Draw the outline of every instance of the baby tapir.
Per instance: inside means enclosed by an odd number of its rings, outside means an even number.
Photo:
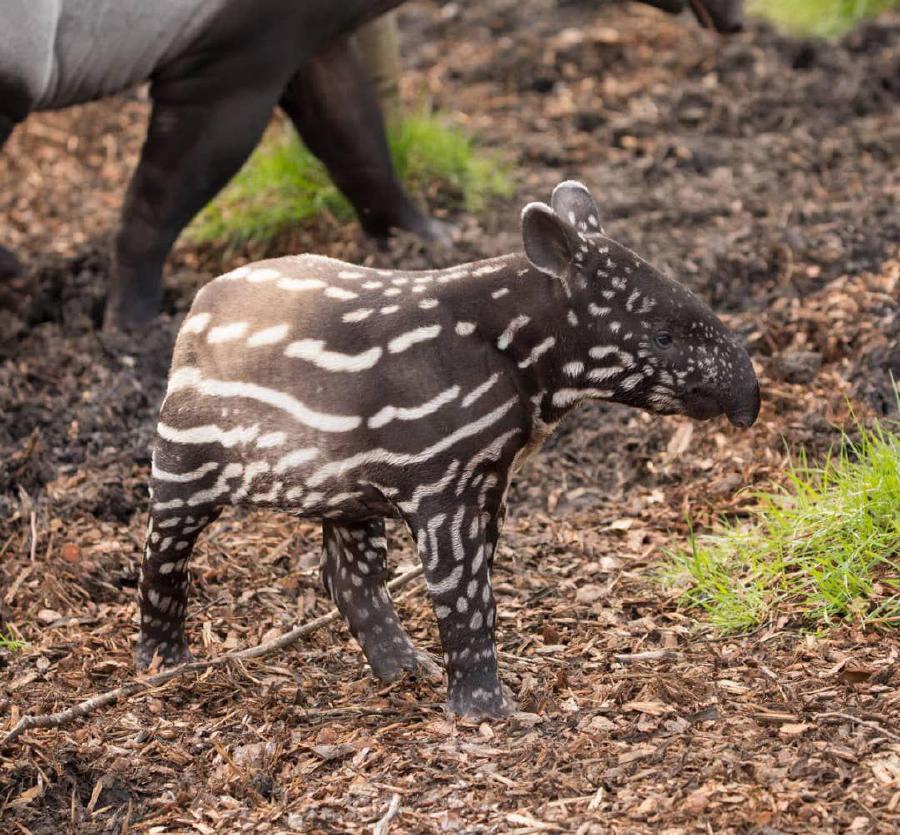
[[[565,181],[554,190],[550,206],[531,202],[522,213],[523,252],[443,270],[416,272],[369,269],[313,255],[279,258],[242,267],[212,281],[200,291],[178,336],[153,459],[150,525],[140,581],[141,632],[136,658],[145,667],[157,653],[167,665],[190,659],[184,633],[189,555],[199,533],[229,504],[275,508],[323,520],[322,579],[378,677],[389,680],[421,663],[387,593],[385,517],[402,517],[417,543],[438,624],[449,678],[449,706],[458,714],[498,715],[512,708],[498,680],[491,568],[505,513],[505,496],[512,474],[572,407],[589,397],[624,403],[662,414],[680,413],[704,420],[723,413],[738,427],[753,424],[760,406],[758,384],[747,352],[702,301],[602,233],[597,205],[583,184]]]

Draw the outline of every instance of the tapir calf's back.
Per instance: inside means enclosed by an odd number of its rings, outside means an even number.
[[[450,316],[441,299],[442,280],[453,272],[404,274],[362,268],[309,255],[254,264],[218,278],[200,292],[178,338],[167,397],[161,412],[155,470],[157,488],[198,504],[208,499],[291,506],[311,515],[362,515],[393,510],[384,504],[413,501],[415,491],[455,474],[459,478],[496,459],[508,445],[525,440],[524,414],[518,394],[468,325]],[[186,490],[185,475],[198,475]]]

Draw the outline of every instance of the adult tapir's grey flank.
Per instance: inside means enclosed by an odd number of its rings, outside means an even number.
[[[127,193],[115,249],[116,261],[105,315],[109,325],[145,323],[159,312],[162,265],[180,231],[238,169],[258,141],[276,104],[284,108],[309,148],[324,162],[335,182],[352,203],[367,234],[383,236],[396,226],[430,237],[441,230],[417,209],[395,178],[376,95],[346,36],[362,23],[399,4],[399,0],[45,0],[13,0],[0,4],[0,148],[14,127],[32,111],[60,108],[108,95],[149,79],[153,109],[140,161]]]
[[[760,406],[758,382],[748,355],[718,318],[694,295],[603,234],[596,204],[583,185],[567,181],[555,189],[550,205],[531,203],[522,212],[524,255],[514,254],[438,271],[410,272],[370,269],[308,254],[248,264],[202,287],[178,335],[153,458],[150,523],[139,586],[141,617],[137,662],[145,667],[157,652],[168,665],[190,658],[184,635],[189,555],[199,533],[229,504],[270,507],[324,520],[322,579],[378,677],[389,680],[418,665],[417,651],[401,626],[385,586],[386,564],[385,516],[405,520],[418,546],[438,622],[449,678],[449,707],[459,714],[500,715],[511,707],[498,682],[490,569],[505,513],[505,497],[511,476],[571,408],[588,397],[621,402],[662,414],[679,413],[702,419],[725,413],[738,427],[753,424]]]
[[[441,225],[425,217],[407,196],[394,174],[375,93],[345,37],[362,23],[400,4],[400,0],[35,0],[9,0],[0,4],[0,148],[16,124],[33,111],[59,108],[102,97],[149,79],[153,104],[147,138],[125,199],[106,311],[106,323],[114,326],[144,323],[159,312],[162,266],[174,241],[191,218],[236,172],[261,136],[273,108],[280,105],[354,207],[366,232],[379,238],[396,226],[429,238],[442,235]],[[691,0],[693,8],[709,10],[700,21],[729,32],[742,0]],[[17,262],[0,247],[0,278],[17,270]],[[685,0],[647,0],[675,12],[682,9]]]

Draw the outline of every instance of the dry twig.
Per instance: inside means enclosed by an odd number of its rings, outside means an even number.
[[[614,659],[622,663],[631,663],[644,661],[667,660],[679,660],[680,654],[675,651],[664,649],[652,650],[628,654],[614,654]]]
[[[387,835],[389,830],[391,821],[396,817],[399,812],[401,799],[399,794],[395,793],[392,797],[387,811],[383,817],[375,824],[373,831],[373,835]]]
[[[816,714],[816,718],[837,721],[846,721],[858,724],[869,728],[893,740],[900,742],[900,735],[888,730],[874,721],[867,720],[853,715],[839,712],[825,712]]]
[[[223,665],[236,660],[259,657],[287,647],[322,627],[339,619],[341,613],[336,609],[331,612],[293,629],[277,638],[249,648],[231,652],[203,661],[194,661],[145,678],[136,680],[83,701],[66,710],[57,713],[34,716],[26,715],[0,740],[0,750],[10,744],[25,731],[34,728],[60,727],[75,719],[83,717],[101,708],[157,687],[175,678]],[[423,568],[417,567],[396,578],[388,584],[388,589],[392,591],[402,588],[421,575]]]

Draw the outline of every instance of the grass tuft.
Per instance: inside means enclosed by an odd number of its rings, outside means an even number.
[[[840,35],[852,29],[862,21],[889,9],[900,8],[900,0],[794,0],[788,3],[781,0],[751,0],[749,11],[754,14],[768,18],[781,28],[793,34],[817,37],[831,37]]]
[[[4,649],[13,652],[19,651],[26,646],[25,642],[14,637],[11,632],[7,634],[0,628],[0,649]]]
[[[858,442],[844,436],[839,454],[829,457],[822,468],[812,468],[803,457],[790,468],[786,489],[760,494],[749,524],[723,522],[719,530],[709,535],[691,535],[689,548],[669,554],[663,578],[666,583],[682,588],[681,603],[704,611],[714,629],[727,633],[747,631],[780,616],[808,627],[828,627],[844,620],[875,628],[900,628],[900,433],[877,422],[871,429],[860,428]]]
[[[325,168],[314,155],[303,146],[289,123],[282,123],[272,128],[246,164],[221,194],[199,214],[186,233],[189,240],[200,245],[213,243],[234,248],[249,244],[259,246],[318,216],[325,215],[343,223],[353,218],[352,208],[331,181]],[[508,169],[494,156],[478,151],[469,137],[457,128],[447,125],[441,117],[424,108],[406,117],[388,131],[389,144],[398,176],[411,194],[424,204],[423,196],[437,197],[443,205],[477,212],[491,196],[509,196],[513,189]]]

